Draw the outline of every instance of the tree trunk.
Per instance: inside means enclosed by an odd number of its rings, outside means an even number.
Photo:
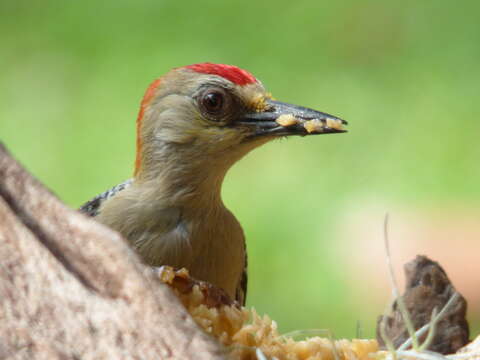
[[[119,234],[67,207],[35,179],[10,156],[4,146],[0,144],[0,359],[171,359],[224,359],[224,349],[197,326],[168,287],[157,280],[130,249]]]

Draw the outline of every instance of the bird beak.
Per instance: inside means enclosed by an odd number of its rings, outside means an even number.
[[[260,111],[248,113],[236,122],[235,125],[248,126],[253,130],[253,134],[249,137],[268,136],[280,136],[299,135],[303,136],[317,134],[341,133],[346,131],[343,127],[348,122],[334,116],[308,108],[268,99],[265,108]]]

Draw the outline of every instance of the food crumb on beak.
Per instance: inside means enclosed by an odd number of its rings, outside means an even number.
[[[256,94],[250,102],[250,107],[254,109],[255,109],[256,112],[260,112],[265,111],[268,109],[268,104],[267,106],[266,100],[269,99],[268,95],[260,94]]]
[[[343,124],[340,120],[327,118],[326,122],[326,126],[332,129],[339,130],[343,130]]]
[[[341,120],[339,120],[327,118],[328,119],[314,119],[306,121],[302,124],[308,133],[320,133],[325,132],[325,130],[333,129],[335,130],[339,130],[339,131],[344,129]]]
[[[276,120],[276,122],[280,125],[284,127],[286,127],[298,124],[300,122],[299,121],[294,115],[290,114],[281,114]]]
[[[319,132],[323,132],[325,125],[326,124],[322,123],[319,119],[312,119],[314,120],[305,121],[303,125],[306,130],[308,133]]]

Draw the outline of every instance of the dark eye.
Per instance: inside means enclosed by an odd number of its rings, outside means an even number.
[[[215,90],[214,91],[210,91],[205,93],[202,97],[201,101],[204,108],[206,112],[213,114],[216,114],[222,111],[224,104],[225,100],[224,95],[222,92]]]
[[[205,86],[200,88],[198,93],[194,97],[199,110],[206,120],[213,121],[221,125],[225,125],[231,121],[236,113],[236,106],[237,102],[231,91],[220,86],[209,85],[211,86]]]

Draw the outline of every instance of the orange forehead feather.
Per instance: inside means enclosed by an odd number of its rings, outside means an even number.
[[[135,176],[137,175],[140,169],[141,163],[142,142],[141,133],[141,128],[145,110],[148,105],[152,100],[155,94],[156,89],[157,89],[161,82],[161,79],[157,79],[149,85],[146,91],[141,103],[140,110],[137,118],[136,127],[137,136],[136,145],[136,155],[134,175]]]

